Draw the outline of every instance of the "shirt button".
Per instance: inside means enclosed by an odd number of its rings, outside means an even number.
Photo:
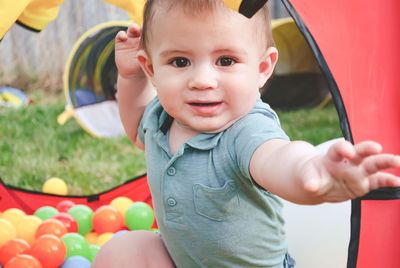
[[[174,167],[170,167],[169,169],[168,167],[167,174],[171,176],[172,176],[176,174],[176,169]]]
[[[171,197],[167,199],[167,203],[170,207],[174,207],[177,203],[177,201],[173,198]]]

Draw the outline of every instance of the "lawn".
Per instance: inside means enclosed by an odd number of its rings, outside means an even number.
[[[61,177],[68,183],[70,194],[78,195],[95,193],[109,189],[137,175],[144,174],[146,169],[142,152],[134,148],[126,137],[116,138],[94,138],[82,130],[75,120],[71,120],[62,126],[58,125],[56,120],[58,115],[64,110],[64,99],[62,95],[50,95],[39,92],[34,92],[30,96],[34,103],[24,108],[16,109],[0,107],[0,178],[8,184],[33,190],[40,190],[44,181],[51,177]],[[308,140],[315,145],[341,135],[336,111],[332,104],[324,108],[304,109],[293,111],[278,111],[282,125],[292,139]]]

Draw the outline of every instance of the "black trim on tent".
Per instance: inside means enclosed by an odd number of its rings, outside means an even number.
[[[37,33],[42,31],[39,29],[34,28],[27,25],[18,20],[17,19],[16,24],[17,24],[22,27],[30,31],[36,32]]]
[[[340,92],[327,63],[324,58],[321,51],[318,46],[314,38],[300,16],[297,12],[292,5],[289,0],[281,0],[284,5],[295,22],[301,33],[302,33],[310,47],[320,67],[322,72],[325,76],[339,117],[341,130],[345,139],[353,143],[353,139],[347,115],[342,98]]]
[[[240,4],[238,12],[240,13],[248,18],[254,17],[252,16],[257,13],[257,11],[261,9],[267,2],[269,0],[242,0],[241,4]]]
[[[313,36],[289,0],[281,0],[289,13],[294,20],[300,31],[304,36],[312,51],[320,67],[322,72],[326,78],[339,118],[341,130],[345,139],[353,143],[354,142],[346,110],[337,84],[330,70],[328,65],[323,56]],[[357,262],[359,242],[360,223],[361,217],[361,203],[360,199],[352,200],[351,221],[351,233],[348,253],[347,268],[355,268]]]
[[[86,198],[87,202],[91,202],[99,200],[101,195],[111,192],[114,190],[132,182],[133,181],[140,179],[141,179],[148,174],[145,173],[144,174],[138,175],[132,178],[127,180],[120,184],[116,186],[106,190],[99,193],[87,195],[66,195],[65,198]],[[7,189],[17,190],[21,192],[36,194],[40,195],[55,196],[59,196],[59,195],[48,193],[41,192],[39,191],[22,188],[5,183],[0,176],[0,184],[4,185]]]

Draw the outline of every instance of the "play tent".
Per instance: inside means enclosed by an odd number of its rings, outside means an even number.
[[[290,0],[282,0],[310,46],[326,79],[339,115],[342,131],[345,138],[353,142],[357,142],[367,139],[373,139],[383,144],[385,152],[400,154],[399,132],[400,112],[400,77],[397,73],[400,68],[400,29],[400,18],[397,13],[400,9],[400,1],[390,0],[384,2],[355,0],[351,1],[341,0],[336,1]],[[380,189],[353,201],[351,205],[351,237],[348,252],[347,268],[400,267],[400,249],[397,244],[400,233],[400,200],[400,189]],[[47,201],[48,195],[28,192],[29,198],[25,196],[26,191],[3,185],[0,192],[0,208],[4,209],[12,205],[17,205],[24,209],[31,209],[39,203]],[[90,198],[82,197],[81,202],[89,203],[103,200],[103,194]],[[119,187],[136,187],[128,183]],[[29,202],[34,194],[35,203]],[[395,174],[399,174],[399,170],[390,170]],[[146,187],[142,191],[149,191]]]
[[[117,71],[114,59],[114,39],[119,30],[125,30],[130,22],[116,22],[118,21],[100,24],[92,28],[85,33],[78,39],[70,53],[63,74],[64,91],[66,99],[66,106],[65,110],[58,118],[58,123],[63,124],[72,116],[75,118],[81,127],[94,136],[99,137],[114,137],[124,135],[124,130],[119,116],[118,107],[115,95],[116,91]]]

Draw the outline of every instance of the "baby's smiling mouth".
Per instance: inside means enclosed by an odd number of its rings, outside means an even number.
[[[218,113],[220,112],[223,102],[221,101],[212,101],[208,102],[202,101],[193,101],[195,102],[190,102],[188,103],[191,108],[195,113],[196,114],[203,116],[213,116]]]
[[[223,102],[190,102],[189,104],[193,106],[204,107],[210,107],[218,105],[222,103]]]

